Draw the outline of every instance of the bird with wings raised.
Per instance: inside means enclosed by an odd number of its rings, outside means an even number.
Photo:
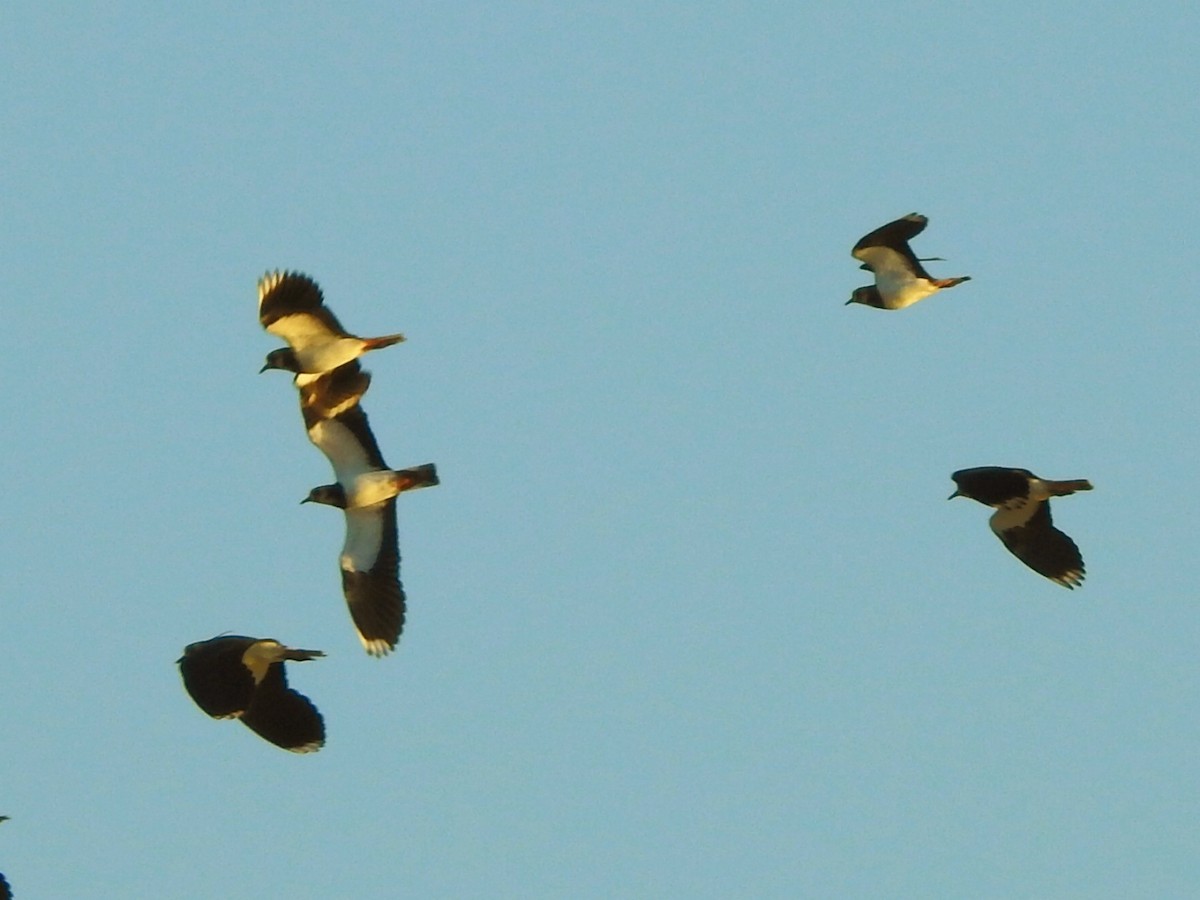
[[[258,282],[260,324],[266,331],[284,340],[289,346],[269,352],[262,370],[281,369],[299,374],[317,375],[331,371],[356,359],[366,352],[395,344],[405,340],[403,333],[364,338],[348,333],[325,305],[321,290],[314,280],[303,274],[277,271],[266,273]]]
[[[960,470],[950,476],[958,487],[949,498],[966,497],[996,509],[989,521],[991,528],[1009,551],[1034,571],[1070,589],[1083,584],[1085,570],[1081,553],[1072,539],[1053,525],[1048,499],[1093,489],[1091,483],[1084,479],[1057,481],[1040,479],[1027,469],[987,466]]]
[[[928,218],[915,212],[872,231],[857,242],[852,250],[852,256],[862,262],[862,268],[875,274],[875,284],[856,288],[846,306],[855,303],[883,309],[903,309],[942,289],[952,287],[970,279],[970,275],[941,279],[932,278],[920,263],[938,258],[918,259],[907,242],[923,231],[928,222]]]
[[[308,661],[325,655],[320,651],[293,649],[273,640],[234,635],[225,635],[187,645],[178,662],[185,689],[200,708],[213,718],[236,718],[264,739],[286,750],[302,754],[319,750],[326,740],[323,718],[309,699],[288,686],[284,661]]]

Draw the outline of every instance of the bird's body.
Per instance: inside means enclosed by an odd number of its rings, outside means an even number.
[[[270,352],[261,371],[273,368],[283,369],[298,374],[320,375],[350,363],[366,352],[404,341],[403,334],[364,338],[348,333],[325,305],[320,287],[310,277],[297,273],[274,271],[262,276],[258,285],[260,322],[265,330],[285,340],[289,346]]]
[[[308,431],[310,439],[328,458],[338,481],[312,489],[304,502],[315,502],[343,509],[346,521],[346,537],[339,559],[344,595],[361,642],[369,654],[380,657],[393,650],[403,629],[407,601],[400,582],[396,497],[401,492],[439,484],[435,465],[429,464],[396,471],[386,466],[362,407],[355,405],[334,417],[310,421]]]
[[[926,271],[907,243],[927,227],[927,217],[913,213],[879,228],[860,239],[853,248],[852,255],[863,263],[862,268],[875,274],[875,285],[856,288],[847,304],[857,303],[883,309],[902,309],[941,290],[971,279],[968,275],[945,279],[934,279]]]
[[[213,718],[237,718],[266,740],[292,752],[303,753],[318,750],[324,743],[324,720],[311,701],[288,686],[284,669],[284,661],[307,661],[323,656],[323,652],[286,647],[273,639],[260,639],[236,635],[227,635],[189,644],[178,662],[186,690],[200,708]]]
[[[1033,570],[1068,588],[1078,587],[1084,581],[1085,569],[1081,554],[1072,539],[1053,525],[1048,500],[1093,488],[1086,479],[1056,481],[1039,478],[1027,469],[988,466],[961,470],[951,476],[958,488],[950,497],[965,496],[997,510],[989,519],[990,527],[1009,551]]]

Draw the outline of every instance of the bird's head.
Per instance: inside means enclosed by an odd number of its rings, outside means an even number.
[[[855,289],[852,293],[851,298],[847,301],[845,305],[850,305],[856,303],[878,308],[882,308],[882,299],[879,294],[878,289],[874,286],[864,286]]]
[[[346,505],[346,498],[344,490],[339,484],[317,486],[311,490],[308,495],[301,503],[313,502],[332,506],[344,509]]]
[[[300,373],[300,366],[293,350],[289,348],[280,348],[270,352],[266,357],[264,366],[259,370],[260,374],[270,369],[279,369],[295,373]]]

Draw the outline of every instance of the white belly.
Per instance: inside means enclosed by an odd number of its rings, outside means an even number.
[[[295,352],[302,370],[309,373],[322,373],[331,371],[339,366],[356,359],[362,353],[363,343],[361,339],[349,337],[312,344]]]
[[[888,309],[902,309],[940,290],[928,280],[914,277],[908,273],[898,276],[881,275],[877,279],[877,287]]]
[[[396,478],[391,470],[380,470],[364,473],[358,476],[347,490],[347,509],[371,506],[396,496],[399,491]]]

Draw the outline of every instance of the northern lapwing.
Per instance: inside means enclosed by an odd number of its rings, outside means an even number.
[[[323,718],[309,699],[288,686],[284,666],[284,661],[306,661],[324,656],[324,652],[289,648],[274,640],[234,635],[225,635],[187,645],[178,663],[186,690],[201,709],[213,718],[236,718],[264,739],[286,750],[302,754],[319,750],[326,740]]]
[[[928,218],[915,212],[872,231],[857,242],[851,254],[864,264],[860,267],[875,274],[875,284],[856,288],[846,305],[857,303],[883,309],[903,309],[942,289],[952,287],[970,279],[970,275],[936,280],[932,278],[921,265],[922,261],[941,260],[938,256],[922,260],[917,258],[907,242],[923,231],[928,222]]]
[[[1094,489],[1087,479],[1056,481],[1040,479],[1027,469],[987,466],[956,471],[951,477],[958,487],[949,499],[961,496],[973,499],[997,510],[988,520],[991,528],[1011,553],[1036,572],[1070,589],[1082,584],[1086,572],[1080,551],[1071,538],[1053,526],[1049,504],[1050,498]]]
[[[332,418],[305,418],[310,440],[328,457],[338,481],[314,488],[302,502],[315,502],[340,508],[345,512],[346,535],[339,561],[345,598],[359,638],[368,653],[378,657],[393,651],[403,629],[407,600],[400,582],[396,498],[399,493],[440,483],[433,463],[395,471],[386,466],[362,407],[356,405]]]
[[[289,346],[275,350],[268,354],[261,372],[270,369],[281,369],[295,373],[315,375],[325,373],[356,359],[366,352],[395,344],[404,340],[402,333],[364,339],[346,332],[332,312],[325,306],[320,288],[312,279],[303,274],[277,271],[265,274],[258,282],[259,318],[264,329],[286,341]]]

